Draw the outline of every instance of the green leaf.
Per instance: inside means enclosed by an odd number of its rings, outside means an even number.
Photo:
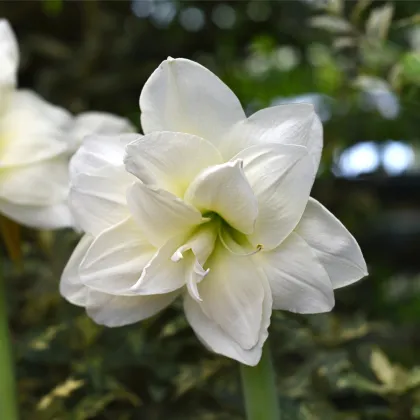
[[[394,373],[394,378],[392,387],[392,391],[396,394],[402,394],[406,392],[408,388],[409,384],[409,374],[402,366],[396,365],[395,365],[393,369]]]
[[[387,5],[373,9],[368,18],[366,25],[366,34],[368,38],[375,39],[384,40],[387,36],[388,32],[392,19],[394,11],[394,6],[391,4],[385,4]]]
[[[325,9],[330,13],[336,15],[340,15],[343,13],[344,7],[344,0],[327,0],[327,5],[326,3]]]
[[[402,74],[405,80],[406,81],[420,86],[420,52],[411,52],[406,54],[405,54],[401,62],[402,69],[401,67]]]
[[[349,22],[342,18],[336,16],[323,15],[314,17],[310,21],[310,25],[314,28],[325,30],[332,33],[348,33],[353,31],[353,27]]]
[[[357,23],[361,15],[364,11],[373,1],[374,0],[359,0],[356,5],[355,5],[351,14],[351,21],[355,23]]]
[[[395,381],[395,376],[393,367],[384,353],[379,349],[374,349],[371,355],[371,359],[370,361],[371,367],[377,378],[385,385],[390,388],[394,385]]]
[[[215,361],[206,361],[197,366],[185,365],[180,367],[179,374],[174,378],[175,392],[175,396],[177,398],[190,390],[198,387],[203,384],[212,376],[218,372],[223,368],[224,364],[220,359]]]
[[[68,378],[62,383],[58,385],[40,400],[37,406],[37,409],[42,411],[48,408],[56,398],[66,398],[70,396],[74,391],[80,388],[84,385],[84,380],[76,380],[73,378]]]
[[[357,390],[380,395],[384,394],[384,387],[373,382],[355,373],[352,373],[340,379],[337,385],[340,388],[352,388]]]
[[[408,384],[409,388],[414,388],[420,386],[420,367],[416,366],[418,367],[413,368],[409,373]]]

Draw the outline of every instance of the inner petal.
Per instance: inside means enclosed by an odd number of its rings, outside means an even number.
[[[191,250],[187,251],[187,256],[189,268],[187,275],[186,282],[187,289],[191,297],[198,302],[203,301],[199,294],[198,285],[209,272],[209,269],[205,270],[203,268],[196,258]]]
[[[186,251],[191,250],[201,265],[204,265],[207,259],[213,251],[215,241],[217,237],[220,221],[218,217],[213,217],[209,222],[204,223],[196,229],[186,243],[179,247],[172,256],[172,261],[177,262],[184,257],[182,256]]]
[[[202,169],[222,162],[222,158],[216,148],[206,140],[190,134],[171,132],[154,132],[140,138],[127,146],[125,160],[126,169],[147,185],[164,189],[179,197],[183,196],[188,186]]]
[[[254,225],[258,215],[258,203],[250,185],[247,180],[243,171],[243,167],[241,159],[236,161],[212,166],[202,171],[194,180],[190,185],[187,190],[184,198],[186,202],[191,204],[201,212],[212,212],[216,213],[230,225],[241,232],[247,234],[253,233]]]
[[[232,254],[238,256],[242,256],[244,257],[253,255],[259,252],[263,249],[263,245],[259,244],[255,246],[249,241],[248,236],[236,230],[226,223],[222,222],[219,229],[218,236],[221,245],[228,251]]]
[[[189,293],[195,301],[202,301],[198,291],[197,284],[208,274],[209,270],[205,270],[203,267],[207,260],[213,252],[216,239],[219,231],[220,220],[216,215],[209,221],[200,226],[196,230],[187,241],[175,251],[171,258],[174,263],[187,265],[185,282]]]

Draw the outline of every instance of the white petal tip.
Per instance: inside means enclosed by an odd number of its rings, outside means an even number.
[[[206,276],[207,276],[210,270],[210,268],[209,268],[205,270],[204,269],[199,263],[197,263],[194,268],[195,273],[197,274],[201,277],[199,281],[200,281]]]
[[[192,299],[199,303],[204,301],[201,298],[197,287],[197,283],[193,281],[192,277],[187,283],[187,288],[188,292]]]
[[[171,257],[171,261],[176,262],[178,262],[184,258],[182,252],[178,249]]]
[[[234,161],[232,166],[235,167],[240,167],[238,168],[243,169],[244,166],[243,159],[238,159]]]

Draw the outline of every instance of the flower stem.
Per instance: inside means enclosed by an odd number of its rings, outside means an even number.
[[[18,420],[18,413],[16,397],[16,387],[14,373],[14,364],[11,351],[7,314],[5,289],[2,276],[0,274],[0,410],[2,419],[13,420]]]
[[[261,361],[257,366],[251,367],[241,364],[241,372],[242,386],[245,402],[247,420],[281,420],[275,384],[275,378],[271,355],[267,341],[263,350]]]

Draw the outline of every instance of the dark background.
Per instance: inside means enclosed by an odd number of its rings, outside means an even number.
[[[420,419],[420,149],[420,3],[416,1],[266,1],[260,0],[228,1],[50,1],[0,1],[0,16],[9,19],[17,35],[21,51],[19,86],[35,90],[48,100],[77,113],[87,110],[107,111],[130,118],[139,128],[138,98],[145,80],[166,56],[191,58],[207,66],[234,90],[249,113],[281,101],[314,100],[324,121],[324,156],[313,194],[338,216],[361,243],[371,275],[356,285],[337,291],[337,304],[332,314],[305,316],[276,312],[272,319],[270,342],[275,359],[278,391],[286,420],[305,419],[353,420],[364,419]],[[18,366],[19,399],[24,420],[244,419],[237,363],[207,352],[194,336],[177,304],[147,322],[118,329],[106,329],[91,322],[80,308],[71,306],[58,294],[58,281],[63,267],[78,238],[71,231],[45,232],[21,231],[25,264],[21,270],[15,268],[2,249],[3,267],[7,277],[12,332]]]

